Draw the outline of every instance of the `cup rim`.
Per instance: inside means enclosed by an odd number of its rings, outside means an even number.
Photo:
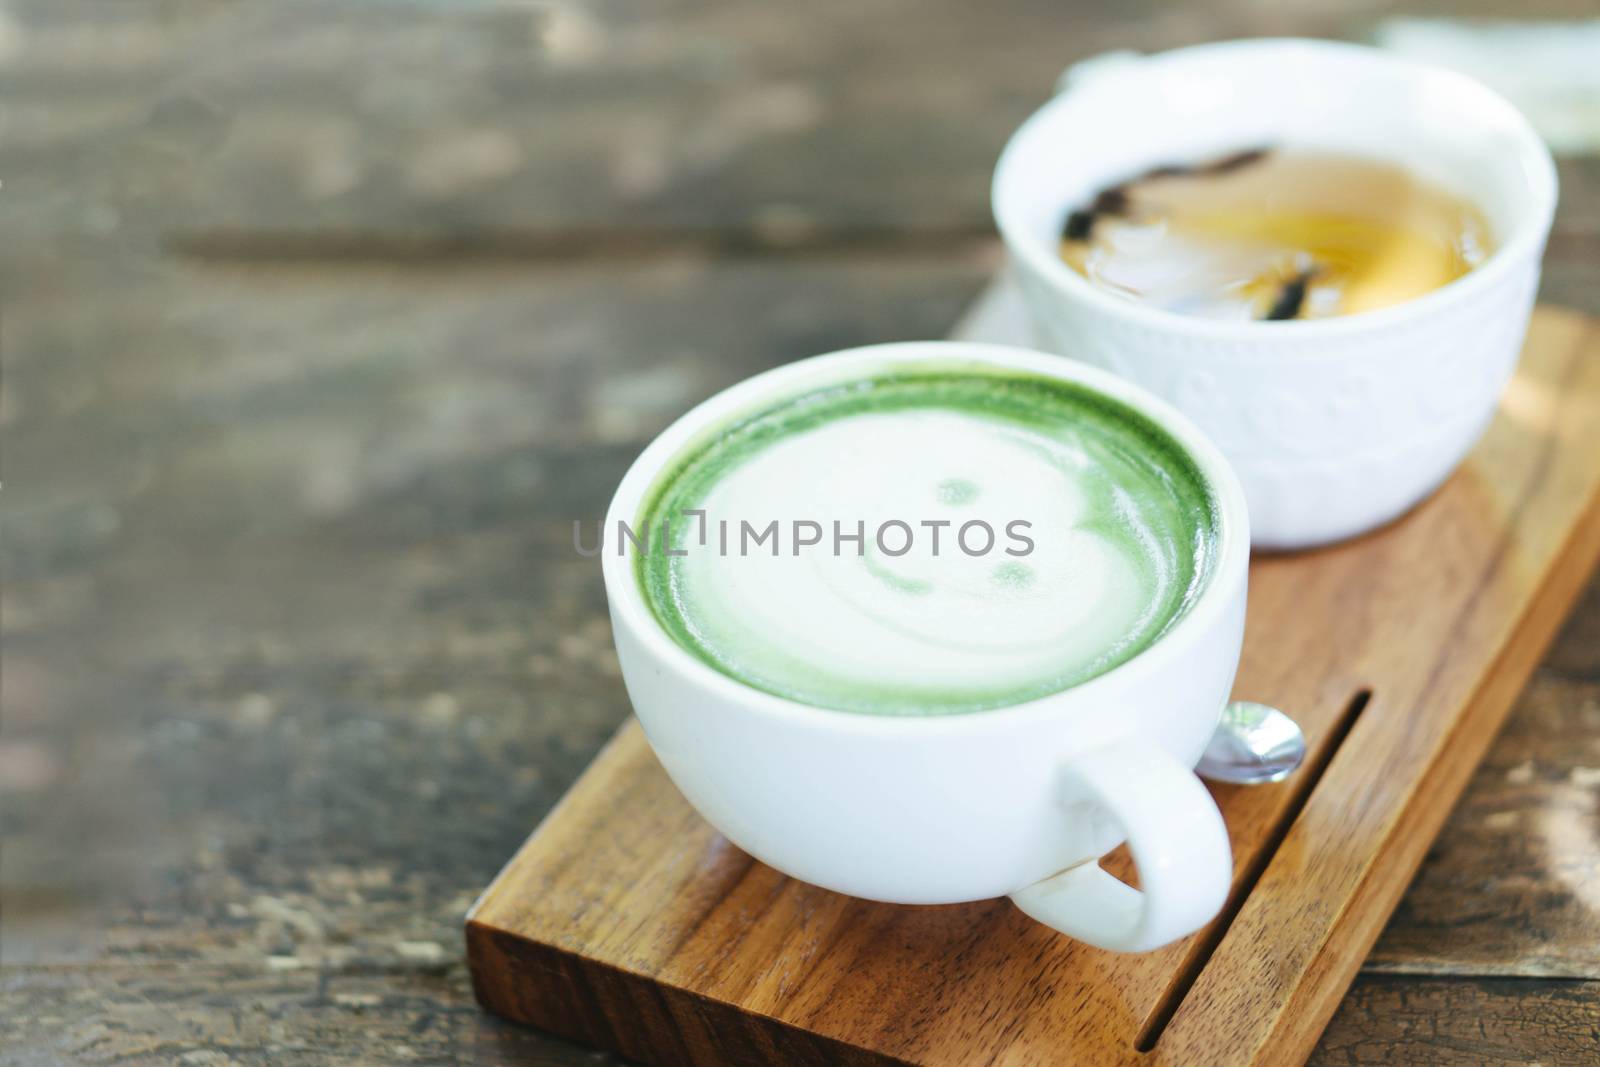
[[[697,685],[739,702],[747,711],[857,733],[916,731],[979,731],[1060,714],[1141,672],[1158,671],[1183,649],[1223,622],[1234,595],[1246,582],[1250,542],[1249,521],[1243,490],[1228,461],[1197,425],[1172,406],[1138,386],[1102,369],[1024,348],[959,341],[911,341],[856,347],[795,361],[746,378],[696,405],[658,434],[628,468],[607,510],[605,531],[616,531],[619,518],[632,522],[645,495],[674,458],[699,435],[760,401],[777,399],[803,389],[899,365],[965,363],[1042,375],[1079,384],[1136,410],[1165,430],[1197,465],[1218,502],[1218,541],[1215,567],[1193,604],[1153,643],[1119,665],[1072,687],[1026,701],[978,711],[931,715],[882,715],[818,706],[769,693],[720,672],[677,643],[655,617],[637,581],[632,554],[602,550],[602,576],[614,622],[622,624],[657,659]]]
[[[998,160],[991,181],[991,212],[1008,251],[1062,293],[1136,326],[1209,338],[1258,342],[1274,337],[1296,341],[1338,337],[1401,326],[1431,312],[1472,301],[1540,253],[1554,218],[1558,180],[1551,152],[1526,117],[1501,95],[1467,74],[1350,42],[1284,37],[1211,42],[1130,58],[1130,69],[1108,72],[1106,78],[1138,77],[1145,65],[1232,62],[1242,53],[1262,54],[1292,65],[1309,51],[1380,65],[1416,78],[1452,83],[1458,91],[1476,97],[1484,110],[1496,112],[1514,133],[1535,202],[1514,230],[1479,267],[1421,296],[1387,307],[1324,319],[1276,321],[1221,321],[1188,316],[1111,295],[1072,270],[1019,219],[1005,190],[1017,183],[1011,177],[1026,144],[1046,135],[1057,114],[1076,105],[1075,93],[1068,87],[1033,112],[1010,136]],[[1295,352],[1296,359],[1343,358],[1343,352]],[[1238,352],[1229,355],[1282,359],[1284,352]]]

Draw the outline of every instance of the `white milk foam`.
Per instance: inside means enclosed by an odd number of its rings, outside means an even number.
[[[837,691],[841,703],[868,705],[914,693],[970,694],[974,703],[994,705],[993,694],[1050,692],[1097,673],[1158,606],[1163,554],[1147,550],[1153,532],[1139,527],[1128,497],[1070,435],[954,410],[920,409],[847,415],[788,436],[756,452],[719,478],[703,501],[711,527],[708,550],[693,547],[679,564],[673,594],[698,641],[734,673],[773,691]],[[765,544],[738,555],[739,520],[760,529],[775,518],[781,523],[780,555]],[[915,534],[910,552],[891,557],[874,540],[881,522],[907,522]],[[956,542],[960,526],[981,519],[995,532],[995,545],[982,555],[966,555]],[[820,522],[823,541],[793,554],[792,521]],[[834,552],[833,521],[849,535],[865,522],[864,555],[849,541]],[[1011,555],[1028,547],[1006,531],[1015,519],[1029,523],[1030,554]],[[729,556],[716,553],[718,520],[729,522]],[[884,546],[896,552],[906,543],[904,530],[888,529]],[[976,552],[988,542],[982,528],[971,528],[966,545]],[[937,553],[926,521],[939,521]]]

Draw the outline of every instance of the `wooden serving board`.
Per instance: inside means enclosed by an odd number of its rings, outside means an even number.
[[[1337,547],[1252,562],[1247,629],[1236,693],[1290,709],[1309,735],[1308,762],[1283,784],[1212,788],[1233,835],[1235,888],[1221,915],[1205,931],[1150,955],[1118,955],[1085,947],[1024,918],[1007,900],[939,907],[887,906],[840,896],[785,877],[745,856],[700,820],[663,774],[635,722],[625,725],[485,892],[467,917],[468,954],[477,997],[487,1009],[652,1064],[1291,1064],[1306,1058],[1468,778],[1600,555],[1600,322],[1541,307],[1497,419],[1467,462],[1435,496],[1393,526]],[[1025,343],[1031,340],[1013,293],[1001,285],[983,300],[959,336]],[[1126,877],[1125,856],[1106,861]]]

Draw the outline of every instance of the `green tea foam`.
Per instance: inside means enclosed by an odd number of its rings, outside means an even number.
[[[905,369],[805,392],[739,417],[689,447],[652,487],[634,529],[648,533],[647,549],[636,552],[636,576],[657,620],[678,643],[712,667],[757,689],[821,708],[885,715],[942,715],[1013,705],[1071,687],[1123,663],[1159,638],[1197,596],[1213,565],[1218,521],[1214,497],[1188,454],[1147,416],[1072,382],[975,365]]]

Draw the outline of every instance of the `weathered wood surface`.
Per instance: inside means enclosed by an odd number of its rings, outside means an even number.
[[[54,1065],[63,1063],[269,1067],[285,1063],[342,1064],[482,1064],[545,1067],[620,1065],[625,1061],[486,1016],[474,1003],[459,968],[440,972],[413,968],[341,974],[311,971],[276,973],[256,968],[145,964],[129,967],[43,971],[7,990],[6,1048],[0,1049],[0,1063]],[[1482,1067],[1484,1063],[1583,1065],[1593,1063],[1592,1048],[1600,1038],[1590,982],[1508,978],[1448,979],[1364,975],[1357,980],[1309,1063],[1313,1067]]]
[[[0,12],[0,385],[0,583],[0,1063],[605,1063],[590,1051],[491,1019],[470,1001],[458,923],[471,899],[625,717],[596,574],[568,554],[566,519],[597,514],[633,451],[693,398],[772,363],[846,344],[943,333],[996,264],[985,208],[991,155],[1067,62],[1108,46],[1153,48],[1242,32],[1364,33],[1389,5],[1099,5],[1073,13],[1051,3],[853,5],[572,4],[535,35],[530,9],[494,4],[254,4],[220,0],[14,0]],[[1478,773],[1371,959],[1376,973],[1358,980],[1313,1063],[1581,1062],[1599,1004],[1596,777],[1600,775],[1600,586],[1593,585]],[[1589,157],[1562,161],[1563,198],[1543,298],[1600,313],[1600,165]],[[1591,3],[1472,3],[1473,11],[1516,17],[1584,15]]]
[[[1522,8],[1505,1],[1264,5],[1254,0],[1175,5],[1146,0],[1065,5],[1029,0],[980,5],[824,0],[774,12],[713,0],[540,4],[435,0],[389,3],[277,4],[228,0],[23,0],[0,34],[0,91],[7,101],[6,181],[29,195],[0,198],[7,234],[248,257],[430,254],[464,251],[564,258],[624,244],[826,248],[866,241],[906,244],[989,235],[988,177],[1002,143],[1069,63],[1108,49],[1152,50],[1225,37],[1294,34],[1365,38],[1382,16],[1479,13],[1523,18],[1592,16],[1592,0],[1548,0]],[[1600,156],[1560,160],[1563,195],[1553,256],[1596,279],[1600,218]],[[1558,289],[1545,299],[1573,303]]]

